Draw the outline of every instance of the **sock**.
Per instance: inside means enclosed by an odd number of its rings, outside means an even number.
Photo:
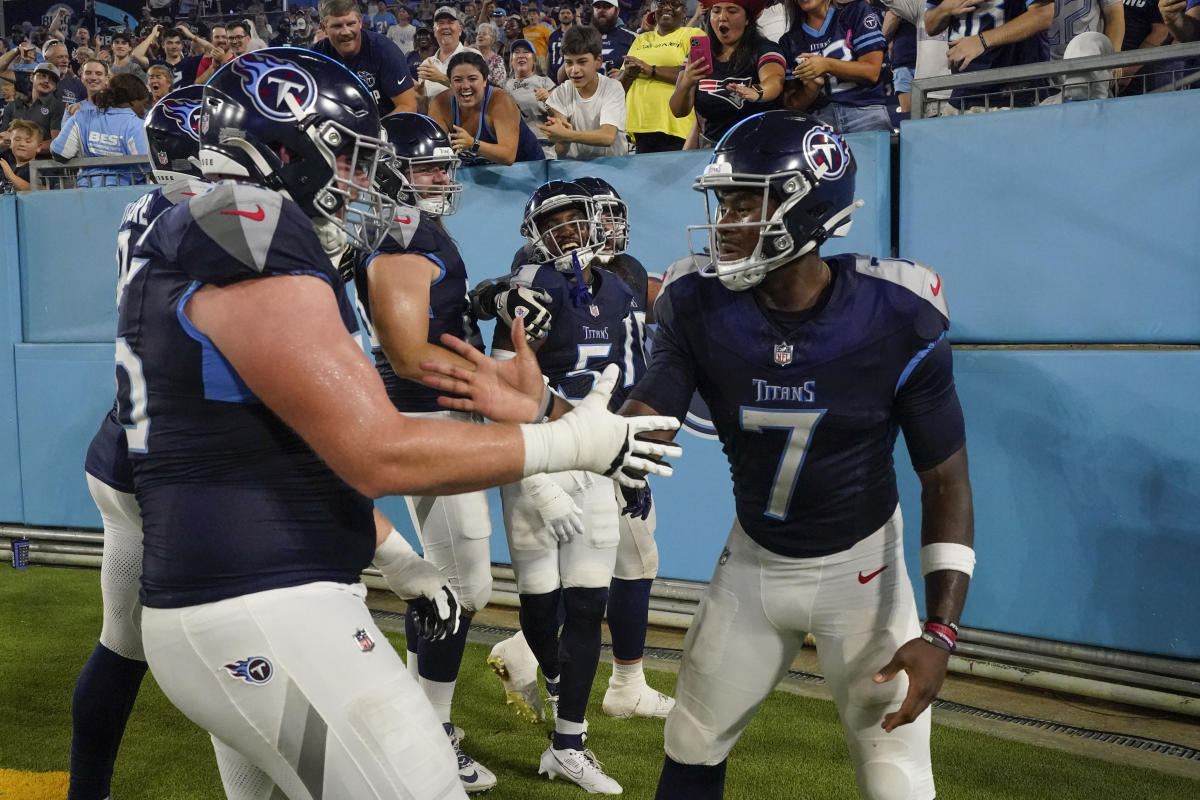
[[[566,610],[566,621],[563,627],[559,646],[560,676],[560,698],[557,718],[582,723],[585,717],[586,709],[600,654],[601,642],[601,626],[609,589],[605,588],[568,588],[563,591],[563,599]]]
[[[556,721],[552,747],[559,750],[568,749],[582,750],[584,746],[583,737],[585,726],[583,722],[572,722],[559,717]]]
[[[521,594],[519,620],[527,642],[547,679],[560,677],[558,628],[558,609],[562,593],[560,588],[549,593],[536,595],[528,594]]]
[[[545,676],[544,681],[545,687],[549,695],[556,700],[558,699],[560,692],[560,681],[558,676],[551,677],[549,676]]]
[[[68,800],[100,800],[108,796],[115,762],[125,727],[147,668],[147,662],[124,658],[98,643],[79,674],[72,702],[72,733]]]
[[[414,680],[419,680],[419,638],[414,613],[410,607],[405,613],[406,663],[407,671]]]
[[[715,765],[686,765],[673,761],[669,756],[665,758],[654,800],[719,800],[723,797],[727,759]]]
[[[610,680],[610,687],[633,687],[643,685],[645,681],[642,660],[631,664],[622,664],[614,661],[612,676]]]
[[[461,665],[470,624],[470,616],[463,614],[458,632],[439,641],[418,640],[419,683],[443,723],[450,722],[450,712],[457,676]]]
[[[653,579],[626,580],[615,578],[611,580],[607,614],[614,658],[624,661],[639,661],[643,656],[647,627],[648,607]]]
[[[437,714],[439,721],[445,724],[450,722],[452,702],[456,685],[456,681],[443,682],[430,680],[422,676],[418,680],[422,690]]]

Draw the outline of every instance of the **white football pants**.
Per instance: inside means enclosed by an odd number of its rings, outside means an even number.
[[[99,641],[108,649],[127,659],[144,661],[141,630],[140,578],[142,573],[143,537],[140,509],[133,494],[119,491],[87,473],[87,485],[101,516],[103,527],[103,551],[101,569],[101,583],[103,606],[103,623]]]
[[[658,575],[659,555],[654,535],[656,527],[656,503],[652,503],[650,513],[645,520],[624,515],[619,512],[626,505],[619,484],[612,480],[617,507],[619,531],[619,541],[613,577],[624,580],[654,579]]]

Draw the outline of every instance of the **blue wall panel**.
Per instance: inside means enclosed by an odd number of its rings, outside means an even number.
[[[0,522],[22,522],[24,518],[21,493],[20,458],[15,373],[14,344],[21,340],[21,315],[17,221],[17,198],[12,195],[0,195]]]
[[[115,335],[116,232],[126,205],[147,191],[145,186],[95,190],[90,189],[30,192],[19,196],[19,225],[25,342],[65,343],[110,341]]]
[[[1200,227],[1194,223],[1200,203],[1200,176],[1195,165],[1195,124],[1200,115],[1200,92],[1178,92],[1163,96],[1147,96],[903,123],[901,139],[900,190],[902,198],[900,251],[905,257],[931,265],[945,277],[957,342],[1200,342]]]
[[[22,344],[16,347],[17,378],[25,517],[28,524],[92,527],[100,528],[100,519],[86,486],[84,464],[88,445],[114,400],[113,344],[53,345]]]
[[[1048,638],[1192,658],[1200,657],[1200,632],[1193,601],[1200,558],[1200,528],[1196,521],[1196,493],[1200,483],[1200,427],[1194,423],[1195,398],[1200,395],[1200,351],[958,351],[954,354],[957,385],[966,416],[975,505],[977,565],[963,621],[972,626]],[[921,596],[924,590],[919,577],[919,486],[902,445],[895,456],[907,521],[906,558]]]

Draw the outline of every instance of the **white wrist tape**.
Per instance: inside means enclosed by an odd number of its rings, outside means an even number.
[[[965,545],[954,543],[936,542],[922,547],[920,551],[921,567],[922,576],[927,576],[933,572],[944,570],[958,571],[972,577],[976,560],[973,548]]]
[[[529,476],[541,473],[552,473],[581,468],[578,452],[578,443],[561,419],[551,423],[525,424],[519,426],[523,435],[525,450],[525,461],[523,475]]]
[[[382,543],[377,547],[373,559],[374,564],[383,571],[387,568],[396,566],[401,561],[406,562],[413,558],[420,558],[411,546],[396,529],[392,529]]]

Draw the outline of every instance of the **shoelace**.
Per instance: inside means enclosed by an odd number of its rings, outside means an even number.
[[[470,767],[474,760],[463,752],[459,743],[456,739],[452,739],[452,744],[457,758],[458,766],[460,770]]]

